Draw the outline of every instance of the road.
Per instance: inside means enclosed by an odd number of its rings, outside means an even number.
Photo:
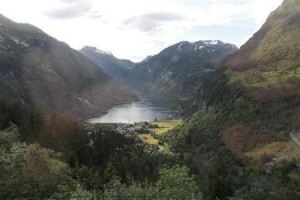
[[[297,137],[297,134],[300,134],[300,133],[295,132],[297,131],[292,131],[290,134],[291,139],[299,146],[300,146],[300,142]]]

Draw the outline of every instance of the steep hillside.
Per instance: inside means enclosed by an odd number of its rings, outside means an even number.
[[[232,82],[238,82],[247,87],[252,96],[259,99],[264,98],[268,98],[278,96],[285,94],[300,94],[299,85],[300,87],[300,4],[300,0],[285,0],[281,6],[269,16],[266,22],[258,32],[254,34],[254,36],[234,54],[224,60],[224,65],[228,70],[227,72]]]
[[[168,143],[173,154],[179,153],[183,161],[192,169],[196,171],[199,183],[204,195],[208,199],[231,199],[229,196],[237,196],[233,199],[299,199],[299,189],[300,183],[299,174],[300,146],[290,136],[299,138],[300,122],[300,96],[299,53],[300,23],[299,16],[300,0],[285,0],[279,8],[273,12],[261,29],[238,51],[223,61],[224,67],[210,74],[203,79],[199,93],[199,97],[203,104],[202,109],[186,119],[183,125],[163,136],[162,141]]]
[[[128,75],[130,71],[134,66],[135,64],[129,60],[125,60],[119,59],[114,56],[109,52],[105,52],[97,49],[98,48],[86,46],[79,51],[95,63],[105,72],[117,81],[121,82],[125,81],[124,80]]]
[[[16,99],[29,104],[37,106],[47,112],[54,113],[62,113],[77,118],[83,118],[102,113],[111,106],[118,103],[130,100],[132,96],[130,92],[126,91],[118,85],[98,67],[84,56],[72,49],[67,45],[58,41],[35,27],[30,25],[16,23],[0,15],[0,97],[6,99]]]
[[[150,57],[139,63],[137,65],[133,70],[129,77],[130,80],[133,80],[134,85],[139,85],[142,90],[173,96],[178,96],[187,97],[196,91],[202,78],[217,68],[218,62],[226,56],[236,51],[237,47],[231,44],[224,43],[220,41],[199,41],[194,43],[186,42],[181,42],[169,47],[165,49],[155,56]]]
[[[256,148],[271,144],[264,149],[276,146],[280,142],[286,142],[290,141],[289,133],[294,130],[300,130],[300,61],[300,0],[285,0],[281,6],[273,12],[259,31],[244,45],[236,53],[226,58],[223,62],[224,68],[211,75],[209,78],[204,80],[200,91],[201,97],[205,107],[210,107],[215,108],[223,114],[221,134],[223,140],[230,149],[238,156],[243,158],[247,155],[254,155],[246,152],[259,152]],[[285,149],[281,144],[281,149]],[[271,156],[279,152],[274,152]]]

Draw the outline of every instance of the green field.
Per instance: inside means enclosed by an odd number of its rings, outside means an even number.
[[[140,139],[145,143],[152,145],[158,145],[158,143],[159,141],[151,136],[151,134],[138,134],[139,139]]]
[[[261,72],[253,70],[247,73],[243,72],[236,72],[229,70],[225,73],[230,77],[230,82],[232,83],[236,83],[238,82],[242,84],[247,87],[265,87],[269,85],[273,85],[277,87],[287,86],[289,87],[290,86],[289,81],[293,78],[299,78],[300,76],[300,69],[299,67],[288,71],[280,71],[282,70],[276,71]],[[248,75],[251,74],[253,75]]]
[[[151,124],[156,125],[158,125],[158,128],[151,129],[149,130],[154,131],[155,134],[160,135],[161,135],[178,126],[182,124],[184,122],[180,119],[174,119],[172,120],[167,120],[151,122]]]
[[[272,157],[277,158],[277,160],[287,159],[288,160],[295,159],[299,159],[300,157],[300,148],[297,144],[292,141],[288,141],[290,142],[276,142],[266,145],[262,147],[257,148],[251,151],[246,153],[245,156],[249,157],[255,160],[259,160],[261,158],[265,156],[269,156]]]
[[[273,157],[279,154],[285,150],[288,147],[289,143],[287,142],[274,142],[270,144],[268,144],[266,145],[255,149],[251,151],[246,153],[245,156],[249,157],[253,159],[257,160],[263,157],[264,156],[271,156]]]
[[[157,128],[153,128],[149,130],[153,131],[156,135],[161,135],[178,126],[182,124],[183,121],[178,119],[175,119],[171,120],[167,120],[151,122],[152,125],[156,125],[159,127]],[[143,134],[138,134],[138,138],[145,143],[151,145],[156,145],[163,149],[164,152],[169,152],[169,148],[168,144],[159,145],[159,140],[154,138],[151,134],[141,133]]]

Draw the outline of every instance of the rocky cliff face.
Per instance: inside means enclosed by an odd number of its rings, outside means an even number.
[[[6,99],[14,99],[36,106],[49,113],[62,113],[69,116],[77,118],[84,118],[96,115],[102,113],[111,106],[119,103],[128,101],[134,96],[131,92],[121,87],[98,67],[84,56],[72,49],[64,43],[58,41],[37,28],[27,24],[18,24],[0,15],[0,97]]]

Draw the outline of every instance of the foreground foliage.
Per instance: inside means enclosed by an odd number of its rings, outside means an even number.
[[[0,184],[0,199],[15,198],[50,198],[59,198],[77,196],[90,196],[90,193],[84,190],[80,183],[75,180],[71,177],[71,169],[67,164],[59,159],[60,155],[49,149],[44,149],[35,144],[29,145],[19,142],[17,128],[12,126],[11,128],[1,132],[0,135],[0,143],[6,146],[2,145],[0,151],[0,171],[1,175]]]
[[[3,131],[0,132],[0,198],[66,198],[77,197],[92,198],[92,196],[119,195],[123,196],[143,194],[145,196],[183,196],[200,195],[196,182],[187,168],[177,166],[177,159],[175,155],[163,154],[146,146],[136,138],[123,135],[115,131],[114,127],[102,126],[87,126],[63,116],[55,116],[49,117],[42,114],[34,115],[33,120],[21,120],[34,111],[34,109],[17,103],[2,102],[0,109],[3,115],[0,121]],[[116,188],[119,184],[122,188]],[[182,189],[178,190],[179,184]]]
[[[173,198],[191,199],[195,198],[200,199],[202,198],[200,193],[194,176],[190,176],[188,168],[184,167],[175,166],[173,167],[165,167],[160,170],[160,175],[159,179],[156,183],[152,184],[146,183],[140,184],[133,182],[130,184],[122,184],[118,179],[114,179],[108,184],[106,186],[104,193],[104,197],[132,198],[137,197],[143,197],[144,199],[148,199]]]

